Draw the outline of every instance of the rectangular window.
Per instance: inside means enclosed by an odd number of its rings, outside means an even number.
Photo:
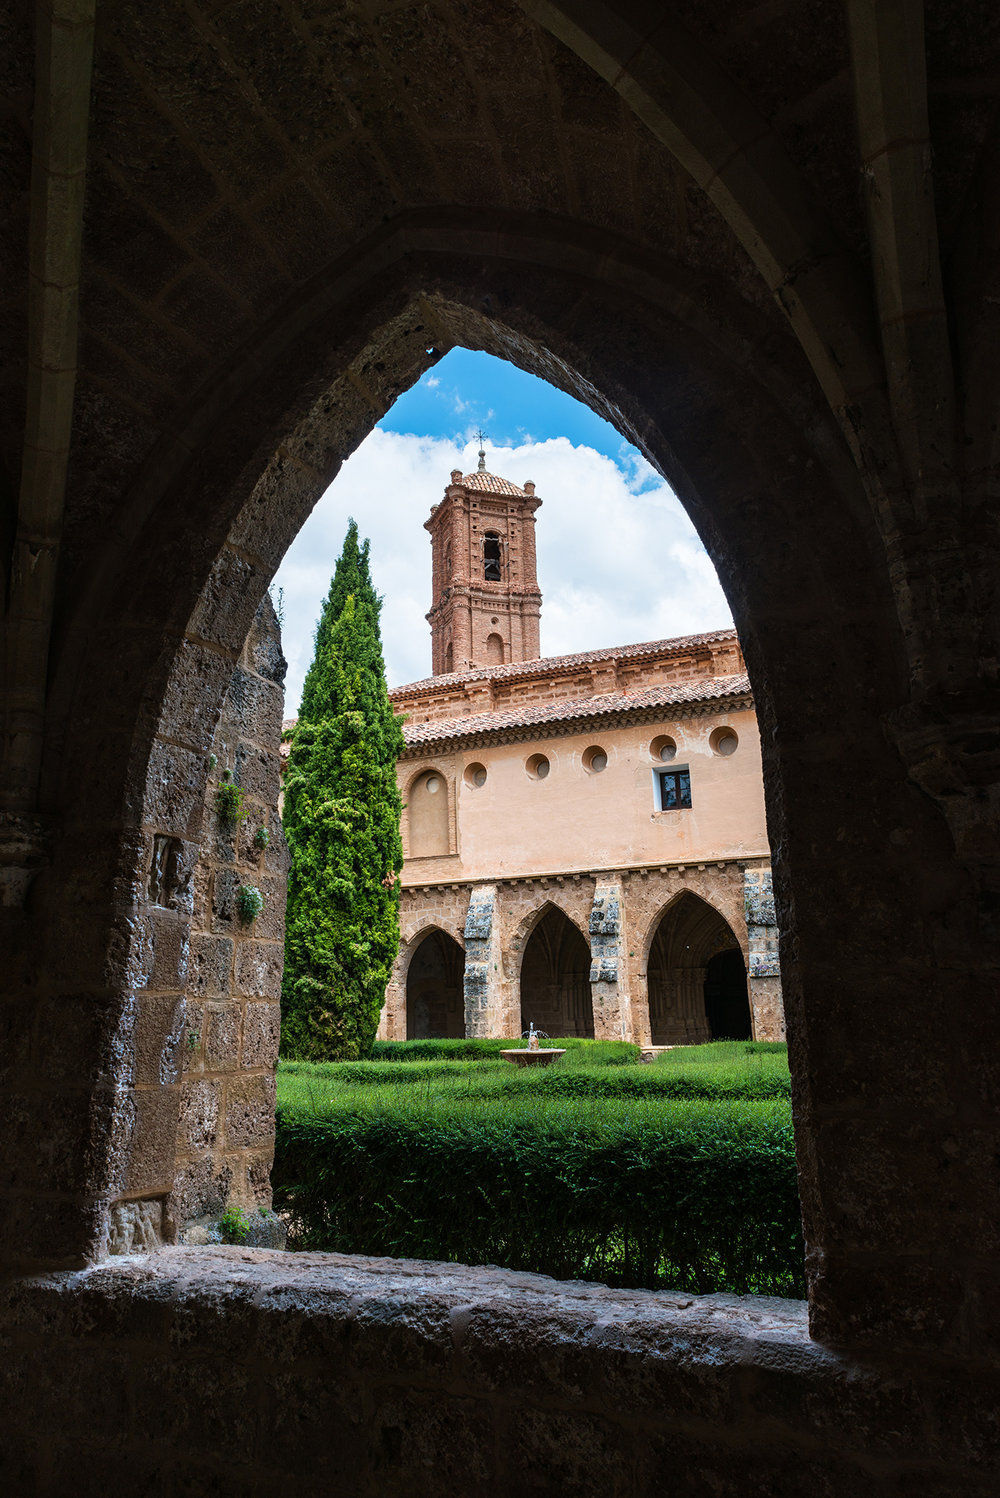
[[[692,804],[691,798],[690,773],[688,767],[677,767],[670,770],[656,772],[659,785],[659,809],[663,811],[677,809],[690,808]]]

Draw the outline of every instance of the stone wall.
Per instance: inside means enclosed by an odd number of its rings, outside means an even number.
[[[275,1077],[279,1038],[285,904],[289,858],[278,813],[280,732],[285,668],[278,624],[269,597],[264,598],[229,686],[214,739],[205,801],[201,852],[194,874],[194,898],[180,1050],[183,1066],[174,1187],[167,1204],[166,1233],[172,1236],[197,1217],[217,1215],[228,1206],[271,1206],[269,1171],[273,1157]],[[219,788],[229,783],[241,787],[244,797],[240,820],[227,822],[218,811]],[[264,899],[263,909],[254,921],[241,920],[239,901],[241,887],[257,888]]]
[[[650,946],[663,916],[683,894],[694,896],[726,923],[748,969],[748,996],[755,1039],[784,1039],[784,1015],[777,972],[756,973],[752,960],[755,950],[774,940],[773,897],[766,910],[750,902],[750,892],[770,888],[770,867],[763,859],[749,863],[724,861],[588,874],[571,874],[477,883],[403,887],[401,898],[401,946],[379,1027],[379,1038],[402,1039],[406,1037],[406,978],[409,961],[429,927],[438,926],[466,948],[466,1030],[469,1035],[515,1036],[521,1033],[520,972],[524,949],[540,919],[553,906],[562,911],[588,941],[591,951],[590,984],[596,1037],[629,1040],[649,1046],[651,1039],[647,970]],[[747,926],[748,912],[756,924]]]

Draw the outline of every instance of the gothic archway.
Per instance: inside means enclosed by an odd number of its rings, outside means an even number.
[[[406,984],[406,1039],[445,1038],[463,1038],[465,1034],[464,1000],[463,994],[464,952],[457,941],[439,928],[433,928],[421,940],[408,965]]]
[[[686,892],[668,906],[660,918],[650,944],[647,968],[651,1034],[653,1045],[688,1044],[723,1038],[749,1038],[751,1031],[746,974],[741,950],[729,925],[716,910],[694,894]]]
[[[550,906],[541,917],[524,947],[520,981],[521,1027],[526,1030],[531,1023],[549,1035],[594,1038],[594,1021],[589,979],[590,948],[575,924],[557,907]]]

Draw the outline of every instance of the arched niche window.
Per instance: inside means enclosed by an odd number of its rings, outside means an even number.
[[[452,673],[454,668],[453,644],[449,641],[446,647],[445,654],[445,673]]]
[[[484,572],[484,581],[501,582],[501,544],[499,535],[495,533],[486,533],[483,542]]]
[[[449,850],[449,827],[448,784],[438,771],[428,771],[418,777],[411,788],[408,799],[409,857],[423,857],[447,854]]]
[[[498,665],[504,663],[504,646],[502,638],[498,633],[493,632],[487,637],[486,646],[486,656],[488,665]]]

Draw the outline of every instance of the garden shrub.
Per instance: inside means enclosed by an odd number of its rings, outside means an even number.
[[[474,1082],[472,1066],[450,1080],[424,1075],[424,1086],[372,1083],[362,1087],[284,1070],[280,1083],[274,1180],[277,1204],[289,1215],[294,1247],[496,1265],[625,1286],[801,1296],[804,1292],[802,1245],[791,1124],[787,1102],[705,1102],[646,1096],[554,1095],[556,1071],[538,1072],[534,1092],[517,1080],[492,1095],[481,1090],[499,1074],[499,1064]],[[560,1078],[564,1086],[588,1075],[571,1069]],[[604,1068],[604,1082],[626,1074],[622,1068]],[[641,1069],[655,1083],[655,1067]],[[528,1075],[506,1067],[511,1079]]]

